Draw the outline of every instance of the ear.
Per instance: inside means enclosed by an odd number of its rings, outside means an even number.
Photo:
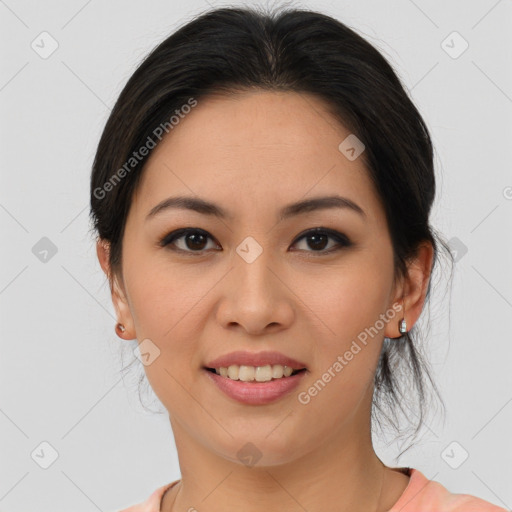
[[[122,337],[125,339],[135,339],[135,332],[133,319],[127,298],[123,286],[119,284],[117,276],[112,276],[109,259],[110,255],[110,243],[102,239],[98,239],[96,245],[96,249],[99,262],[109,281],[112,300],[116,313],[119,322],[124,325],[125,329]]]
[[[399,329],[399,321],[404,317],[407,325],[407,331],[410,331],[419,318],[422,311],[426,296],[431,275],[434,252],[431,242],[424,241],[419,247],[415,256],[408,261],[407,266],[407,274],[403,279],[401,285],[396,288],[394,296],[393,302],[399,305],[398,315],[394,317],[393,321],[387,323],[385,331],[385,336],[389,338],[396,338],[401,336]],[[403,310],[402,307],[402,296],[403,298]]]

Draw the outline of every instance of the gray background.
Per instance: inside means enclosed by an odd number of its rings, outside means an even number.
[[[180,477],[172,434],[166,415],[153,413],[140,406],[136,380],[143,372],[140,362],[123,375],[119,353],[123,349],[125,365],[131,362],[136,342],[123,342],[114,333],[115,317],[106,280],[98,264],[88,222],[89,178],[94,152],[108,114],[127,79],[149,50],[197,13],[222,2],[196,0],[187,5],[166,1],[43,1],[0,0],[1,66],[0,84],[1,154],[0,221],[2,240],[0,275],[1,334],[0,367],[0,510],[5,511],[112,511],[146,499],[157,487]],[[436,147],[438,190],[432,221],[450,242],[457,259],[451,299],[444,283],[435,290],[431,311],[432,325],[426,346],[447,408],[445,424],[433,414],[415,447],[396,461],[401,444],[375,439],[378,453],[388,465],[415,467],[455,492],[474,494],[509,509],[512,505],[512,376],[511,367],[512,269],[512,181],[511,162],[512,72],[512,4],[511,0],[458,2],[397,0],[385,2],[367,1],[289,2],[291,6],[308,7],[334,16],[360,32],[390,60],[428,124]],[[142,399],[156,411],[163,409],[151,392]],[[40,443],[48,442],[59,455],[50,467],[52,449]],[[59,46],[49,57],[41,53],[50,51],[53,39]]]

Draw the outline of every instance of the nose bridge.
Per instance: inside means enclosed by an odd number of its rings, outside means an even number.
[[[224,290],[221,304],[218,312],[220,321],[224,326],[238,324],[249,332],[256,333],[260,332],[268,326],[277,324],[282,327],[289,324],[293,317],[293,312],[286,289],[275,275],[274,264],[274,258],[271,250],[264,247],[263,236],[261,245],[254,237],[247,237],[237,247],[234,255],[231,276]]]
[[[235,287],[242,292],[245,300],[252,298],[256,300],[269,299],[272,294],[272,288],[275,283],[271,283],[274,277],[270,269],[272,258],[271,250],[267,247],[263,247],[263,240],[261,244],[254,237],[250,236],[244,239],[236,248],[235,267]]]

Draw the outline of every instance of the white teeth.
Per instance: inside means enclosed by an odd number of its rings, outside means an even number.
[[[284,369],[282,365],[274,365],[272,368],[272,377],[275,378],[279,378],[283,377],[284,373]]]
[[[267,382],[279,378],[288,377],[292,374],[293,370],[291,367],[280,365],[269,365],[254,367],[255,366],[237,365],[232,365],[228,367],[215,368],[215,372],[219,375],[229,378],[233,380],[238,380],[248,382],[252,381],[263,382]]]
[[[245,366],[241,365],[239,369],[238,379],[242,381],[250,381],[254,380],[255,372],[255,368],[251,366]]]
[[[272,366],[270,365],[265,365],[267,366],[256,367],[255,372],[255,380],[259,382],[264,382],[269,381],[273,378],[272,371]]]
[[[238,380],[239,374],[239,366],[237,365],[232,365],[228,367],[228,377],[233,380]]]

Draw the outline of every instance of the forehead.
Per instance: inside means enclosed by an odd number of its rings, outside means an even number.
[[[217,202],[233,204],[233,209],[247,205],[248,199],[256,208],[268,208],[278,203],[292,202],[309,195],[324,195],[338,193],[364,203],[370,208],[377,200],[362,157],[350,161],[339,149],[340,143],[351,133],[328,112],[328,107],[321,99],[305,93],[275,92],[241,92],[231,96],[213,96],[202,99],[174,127],[153,150],[145,166],[136,201],[146,212],[157,202],[175,193],[196,194]]]

